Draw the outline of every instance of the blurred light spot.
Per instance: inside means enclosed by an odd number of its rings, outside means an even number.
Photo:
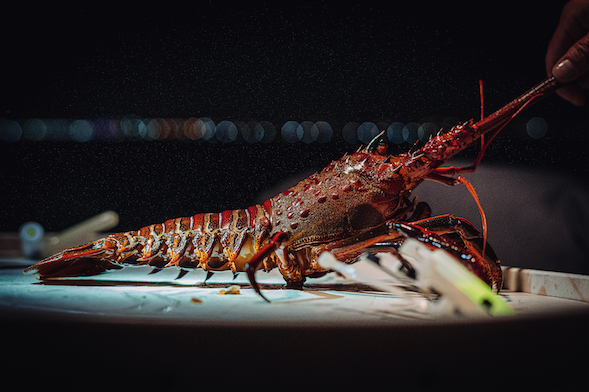
[[[139,134],[142,138],[149,141],[156,140],[160,137],[160,125],[158,119],[144,119],[138,128]]]
[[[403,136],[403,128],[406,125],[400,122],[393,122],[387,129],[387,135],[389,139],[392,143],[398,144],[402,144],[405,140]]]
[[[86,142],[92,139],[94,135],[94,127],[92,122],[88,120],[83,120],[79,119],[71,122],[68,127],[68,133],[70,137],[73,141],[80,142]]]
[[[183,132],[186,137],[192,140],[201,140],[199,139],[210,140],[214,136],[215,130],[215,125],[213,121],[208,118],[204,117],[200,119],[194,118],[190,118],[184,122],[183,127]]]
[[[224,143],[228,143],[233,142],[236,138],[238,133],[237,128],[233,122],[225,120],[220,122],[216,127],[216,131],[215,135],[218,140]]]
[[[21,137],[23,132],[21,126],[16,121],[10,120],[5,120],[0,123],[0,140],[5,142],[12,143],[18,141]]]
[[[182,138],[182,134],[180,130],[179,123],[180,125],[181,120],[177,119],[163,119],[160,121],[163,121],[165,125],[163,127],[166,131],[166,137],[170,139],[180,139]]]
[[[138,129],[145,127],[145,126],[139,117],[132,115],[128,115],[123,118],[120,123],[121,129],[123,136],[132,140],[139,140],[141,137],[140,130]]]
[[[408,122],[404,127],[402,131],[403,137],[405,141],[411,144],[416,143],[414,142],[418,140],[418,130],[420,126],[418,123],[414,122]]]
[[[159,134],[157,138],[158,140],[169,139],[174,138],[172,127],[175,123],[175,121],[171,119],[167,119],[159,118],[158,117],[157,122],[159,133]]]
[[[439,129],[436,124],[435,124],[431,122],[425,122],[419,126],[418,131],[418,136],[419,140],[424,141],[430,140],[429,139],[430,135],[432,135],[436,134]]]
[[[28,119],[23,125],[23,136],[29,140],[34,141],[41,141],[46,137],[47,133],[47,127],[43,121],[39,119]]]
[[[379,134],[379,130],[375,124],[371,122],[363,122],[358,128],[357,132],[358,138],[362,143],[367,144],[371,141]]]
[[[214,138],[216,131],[216,127],[214,121],[209,118],[205,117],[203,117],[199,119],[201,129],[202,137],[203,139],[211,142],[215,142],[217,140]]]
[[[315,123],[313,127],[317,129],[318,137],[317,135],[316,142],[321,143],[325,143],[330,141],[333,134],[333,130],[329,123],[328,123],[324,121],[319,121]]]
[[[358,130],[359,124],[355,122],[349,122],[343,127],[342,131],[342,135],[345,141],[351,144],[356,144],[358,141]]]
[[[244,133],[250,132],[250,126],[246,123],[242,121],[237,120],[233,122],[236,128],[237,132],[237,134],[235,140],[237,140],[241,141],[241,139],[245,140],[244,135]]]
[[[254,121],[250,121],[242,126],[239,129],[244,140],[250,143],[256,143],[262,140],[264,136],[264,129],[258,122]]]
[[[184,136],[192,140],[196,140],[200,138],[199,137],[197,131],[197,123],[198,119],[196,118],[190,118],[186,120],[185,120],[182,126]]]
[[[307,144],[314,142],[317,138],[319,134],[319,130],[318,129],[313,122],[309,121],[305,121],[301,123],[301,127],[303,131],[303,134],[300,140]]]
[[[57,119],[45,119],[44,122],[47,128],[47,138],[50,140],[62,141],[67,139],[68,132],[67,131],[67,123],[65,120]]]
[[[118,124],[117,120],[100,118],[95,121],[94,124],[95,138],[101,140],[107,141],[112,140],[117,138],[117,134],[119,130]]]
[[[295,121],[288,121],[282,126],[281,130],[281,134],[284,140],[290,143],[296,143],[302,139],[304,133],[303,129],[299,123]]]
[[[277,133],[274,124],[268,121],[262,121],[255,127],[261,127],[263,131],[263,137],[261,140],[262,143],[268,143],[273,142],[275,138]],[[258,132],[257,129],[256,132]]]
[[[548,127],[547,123],[543,118],[537,117],[533,117],[527,122],[526,127],[527,132],[529,136],[535,139],[539,139],[545,136],[547,132]]]

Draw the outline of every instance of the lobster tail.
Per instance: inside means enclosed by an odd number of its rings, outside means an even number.
[[[113,234],[94,242],[65,250],[26,269],[24,273],[31,274],[36,273],[43,278],[49,278],[99,274],[108,270],[121,268],[125,265],[150,265],[157,271],[163,268],[175,266],[183,271],[198,268],[211,271],[231,270],[235,273],[242,271],[250,257],[262,248],[270,230],[270,222],[263,206],[256,205],[243,210],[229,210],[218,213],[207,213],[169,220],[161,224],[153,224],[134,231]],[[270,260],[263,260],[265,269],[269,270],[275,266]]]
[[[68,249],[43,260],[36,264],[25,269],[25,274],[37,274],[43,278],[83,276],[96,275],[111,269],[119,269],[123,266],[111,261],[105,257],[112,247],[112,243],[103,239],[91,243]]]

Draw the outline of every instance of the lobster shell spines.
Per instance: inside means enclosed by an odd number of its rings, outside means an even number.
[[[358,230],[378,225],[391,218],[411,191],[404,186],[404,182],[397,163],[384,163],[385,157],[363,152],[357,152],[330,163],[324,170],[309,177],[288,190],[271,199],[272,209],[271,216],[273,231],[287,233],[289,237],[287,244],[291,249],[296,250],[306,246],[322,244],[352,235]]]

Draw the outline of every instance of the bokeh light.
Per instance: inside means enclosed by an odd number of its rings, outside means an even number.
[[[0,123],[0,140],[5,142],[12,143],[18,141],[22,137],[23,131],[19,123],[15,121],[11,120],[5,120]]]
[[[300,124],[303,131],[303,134],[301,138],[301,141],[307,144],[314,142],[317,138],[319,134],[319,130],[318,129],[313,122],[309,121],[305,121]]]
[[[418,131],[418,137],[420,141],[427,141],[431,135],[435,135],[439,130],[439,129],[436,124],[435,124],[431,122],[423,122],[419,127],[417,133]]]
[[[94,123],[95,135],[96,139],[106,141],[115,140],[120,132],[119,122],[113,119],[99,118]]]
[[[238,132],[236,125],[230,121],[225,120],[217,124],[215,136],[217,140],[224,143],[228,143],[232,142],[236,139]]]
[[[274,124],[268,121],[260,121],[258,125],[257,123],[256,129],[261,128],[260,132],[263,132],[263,136],[261,140],[262,143],[269,143],[273,141],[276,137],[277,132],[275,127]],[[255,131],[258,132],[258,130]]]
[[[43,119],[35,118],[19,120],[0,119],[0,141],[6,142],[25,141],[71,141],[83,143],[91,140],[112,141],[141,141],[174,140],[182,139],[203,142],[220,143],[268,143],[275,140],[278,130],[274,123],[269,121],[245,120],[222,120],[217,123],[209,117],[173,118],[142,118],[134,114],[130,114],[118,119],[109,118],[87,119]],[[282,139],[289,143],[326,143],[332,140],[335,132],[339,133],[347,143],[367,145],[384,130],[390,142],[396,144],[413,143],[419,139],[425,141],[440,130],[437,121],[411,122],[407,123],[382,121],[376,122],[347,122],[340,131],[336,131],[328,121],[286,121],[280,128]],[[547,125],[543,119],[536,117],[527,122],[528,135],[535,138],[543,137],[546,133]]]
[[[376,124],[369,122],[364,122],[358,127],[357,131],[358,139],[364,144],[368,144],[379,134],[379,130]]]
[[[216,130],[216,126],[213,120],[209,118],[205,117],[203,117],[198,120],[198,122],[200,125],[202,137],[205,140],[214,142],[213,137],[215,136]]]
[[[209,118],[204,117],[202,118],[190,118],[184,122],[183,127],[183,132],[186,137],[192,140],[211,140],[214,135],[216,130],[215,123]]]
[[[73,141],[80,142],[86,142],[92,140],[94,136],[94,126],[92,122],[88,120],[83,120],[75,120],[70,123],[68,127],[68,133],[70,137]]]
[[[400,122],[393,122],[387,129],[387,136],[391,142],[397,144],[401,144],[405,142],[405,140],[403,134],[403,130],[405,126],[405,124]]]
[[[402,134],[405,141],[411,144],[415,143],[418,139],[419,137],[418,130],[420,126],[421,125],[415,122],[409,122],[403,127]]]
[[[322,121],[317,121],[314,125],[314,126],[317,130],[318,135],[316,139],[316,142],[321,143],[325,143],[330,141],[333,135],[333,130],[331,126],[328,122]]]
[[[355,122],[349,122],[343,127],[342,132],[343,139],[347,142],[351,144],[356,144],[358,141],[358,130],[359,124]]]
[[[68,139],[67,134],[67,129],[68,121],[61,119],[44,119],[43,121],[46,126],[47,130],[47,139],[57,141],[63,141]]]
[[[197,140],[199,138],[197,132],[197,124],[196,124],[198,120],[197,118],[191,117],[184,121],[182,125],[182,132],[186,138],[193,140]]]
[[[29,119],[24,122],[23,127],[23,135],[27,140],[34,141],[40,141],[47,137],[47,127],[43,121],[39,119]]]
[[[135,115],[127,115],[120,121],[121,129],[122,133],[125,138],[132,140],[141,140],[141,133],[148,133],[145,129],[145,125],[139,117]]]
[[[244,140],[250,143],[256,143],[262,140],[264,136],[264,128],[258,122],[254,121],[249,121],[251,122],[246,123],[239,127],[240,132]]]
[[[138,130],[141,137],[146,140],[150,141],[153,140],[157,140],[160,136],[160,128],[159,123],[157,119],[144,119],[140,125]]]
[[[284,140],[290,143],[296,143],[301,140],[304,134],[304,131],[301,125],[296,121],[288,121],[281,127],[281,135]]]
[[[527,134],[531,137],[535,139],[539,139],[545,136],[547,132],[548,128],[548,124],[543,118],[539,117],[533,117],[527,122],[526,127]]]
[[[175,139],[176,137],[175,130],[176,126],[176,122],[172,119],[157,118],[157,125],[159,133],[158,137],[155,140]]]

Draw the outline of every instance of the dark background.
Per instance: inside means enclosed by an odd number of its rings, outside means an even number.
[[[148,141],[121,138],[80,143],[58,140],[0,142],[1,217],[0,231],[16,231],[24,221],[38,221],[49,231],[59,231],[109,208],[118,212],[122,220],[116,230],[129,230],[175,217],[245,207],[261,200],[259,194],[280,188],[281,180],[316,170],[360,146],[342,139],[342,130],[347,122],[434,122],[441,126],[449,118],[463,121],[479,117],[479,78],[485,82],[485,112],[490,113],[546,77],[544,56],[564,2],[411,2],[345,4],[340,2],[257,4],[237,2],[197,2],[190,4],[59,5],[48,2],[3,7],[0,85],[0,119],[23,122],[35,118],[69,121],[77,119],[166,118],[210,117],[213,121],[268,121],[276,127],[277,137],[269,143],[250,143],[239,138],[231,143],[171,139]],[[585,180],[587,174],[588,111],[554,96],[525,111],[504,130],[488,151],[484,162],[568,173]],[[287,121],[329,121],[335,133],[328,143],[288,143],[279,136],[282,125]],[[540,115],[548,124],[547,136],[537,140],[526,135],[526,121]],[[391,145],[390,153],[407,151],[409,144]],[[476,157],[476,146],[460,156],[467,159]]]

